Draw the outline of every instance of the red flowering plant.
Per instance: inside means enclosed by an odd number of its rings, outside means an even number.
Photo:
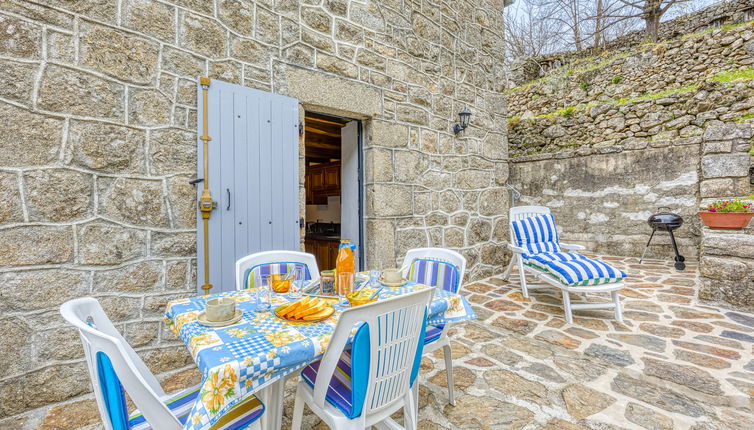
[[[736,199],[732,200],[719,200],[712,203],[705,209],[709,212],[716,213],[747,213],[754,212],[754,206],[750,203],[747,202],[740,199]]]

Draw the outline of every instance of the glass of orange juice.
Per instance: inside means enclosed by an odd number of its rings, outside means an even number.
[[[289,291],[292,280],[289,274],[271,274],[267,276],[267,285],[276,293],[286,293]]]

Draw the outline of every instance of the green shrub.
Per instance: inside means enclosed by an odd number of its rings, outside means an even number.
[[[612,78],[612,83],[615,84],[619,84],[622,80],[623,79],[622,76],[618,75],[617,75]]]
[[[581,89],[585,91],[587,91],[590,87],[589,83],[585,82],[581,82],[580,85]]]

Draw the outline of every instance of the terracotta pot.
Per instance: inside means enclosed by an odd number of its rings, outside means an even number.
[[[741,212],[719,213],[714,212],[700,211],[699,215],[704,225],[711,229],[732,230],[737,230],[745,228],[747,226],[754,215],[752,212]]]

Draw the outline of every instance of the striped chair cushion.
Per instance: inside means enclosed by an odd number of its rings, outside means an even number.
[[[261,417],[264,411],[265,407],[258,398],[252,395],[235,405],[220,418],[211,428],[211,430],[231,430],[242,429]],[[178,393],[166,401],[165,404],[181,423],[185,423],[192,409],[202,386],[198,385],[190,389]],[[129,418],[128,424],[130,430],[146,430],[154,428],[146,421],[144,416],[137,410]]]
[[[438,287],[449,292],[456,293],[459,288],[459,269],[454,265],[450,263],[431,259],[415,259],[411,265],[408,275],[408,279],[426,285]]]
[[[602,261],[586,257],[577,253],[547,252],[522,255],[523,263],[529,266],[545,272],[567,286],[582,286],[606,284],[623,280],[627,275],[623,272]]]
[[[255,287],[257,280],[264,282],[264,277],[271,274],[285,274],[289,273],[296,267],[303,267],[305,271],[305,280],[311,280],[311,275],[308,267],[306,264],[297,262],[282,262],[278,263],[265,263],[254,266],[245,272],[244,284],[248,290]]]
[[[425,344],[429,343],[438,339],[440,336],[444,327],[444,324],[433,325],[429,324],[426,327],[424,341]]]
[[[354,413],[352,385],[351,358],[351,351],[346,349],[341,356],[327,390],[326,399],[344,413],[347,417],[352,418],[359,415]],[[313,388],[316,380],[321,360],[319,360],[307,366],[302,371],[301,375],[304,381]]]
[[[526,218],[521,220],[513,221],[511,224],[517,246],[526,249],[530,254],[534,254],[542,252],[560,252],[560,248],[558,244],[558,235],[552,214],[545,214]]]

